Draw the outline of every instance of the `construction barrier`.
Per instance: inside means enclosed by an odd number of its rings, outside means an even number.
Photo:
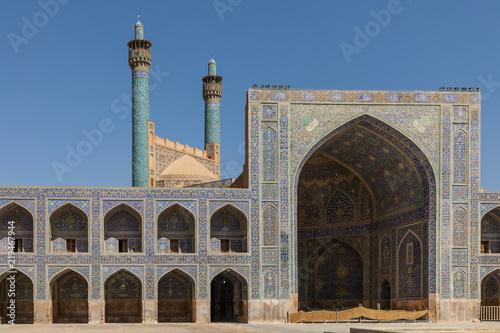
[[[392,321],[404,319],[407,320],[415,320],[427,315],[434,316],[434,313],[428,310],[415,311],[397,310],[378,310],[361,307],[339,311],[329,311],[325,310],[305,312],[301,311],[291,314],[290,315],[290,323],[324,322],[348,321],[348,320],[362,317],[375,320],[388,321]]]

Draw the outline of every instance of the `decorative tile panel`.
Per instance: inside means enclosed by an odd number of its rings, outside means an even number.
[[[453,203],[467,203],[468,201],[468,186],[457,185],[453,185],[455,186],[452,186],[452,197]]]
[[[263,248],[262,251],[262,261],[263,265],[277,265],[279,261],[279,257],[278,252],[279,252],[278,248]]]
[[[453,109],[454,118],[453,121],[455,123],[468,123],[468,106],[454,106]]]
[[[469,297],[473,299],[480,298],[480,284],[479,275],[478,256],[480,228],[479,205],[478,199],[480,192],[480,183],[479,179],[480,165],[480,128],[479,115],[480,109],[472,106],[470,116],[470,145],[469,152],[470,159],[469,161],[470,171],[468,180],[470,185],[469,220],[469,249],[470,247],[469,264]]]
[[[264,293],[263,298],[266,299],[277,299],[277,285],[278,281],[277,274],[274,270],[270,269],[269,269],[264,272],[263,277],[263,285]]]
[[[272,129],[268,128],[263,131],[262,148],[262,157],[263,181],[269,181],[273,182],[276,181],[276,163],[277,143],[276,132]]]
[[[265,120],[276,120],[277,118],[277,104],[263,104],[262,107],[262,119]]]
[[[465,272],[461,269],[455,269],[453,275],[453,297],[454,299],[458,299],[467,298],[467,276]]]
[[[467,154],[467,134],[461,130],[459,130],[454,133],[454,145],[453,149],[454,153],[453,158],[453,178],[455,184],[466,184],[467,172],[467,161],[468,163]]]
[[[466,249],[458,249],[454,248],[456,249],[452,249],[452,265],[457,266],[467,266],[468,260],[468,250]]]
[[[277,200],[278,184],[271,184],[267,183],[261,185],[262,189],[262,200]]]

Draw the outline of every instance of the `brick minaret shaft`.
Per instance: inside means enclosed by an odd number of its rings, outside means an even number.
[[[148,187],[148,130],[147,125],[150,115],[149,92],[149,69],[151,65],[151,49],[152,43],[144,39],[144,28],[141,22],[138,21],[135,26],[135,39],[131,41],[127,44],[129,48],[129,64],[132,70],[132,169],[132,186],[137,187]]]
[[[222,94],[222,86],[221,84],[223,77],[216,75],[216,63],[212,58],[208,65],[208,75],[203,78],[203,96],[205,103],[205,147],[208,157],[214,160],[216,165],[215,170],[215,175],[220,179],[220,102]]]

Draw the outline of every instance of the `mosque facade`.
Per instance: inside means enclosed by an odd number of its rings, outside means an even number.
[[[144,39],[144,27],[139,21],[135,27],[135,39],[128,43],[133,95],[133,136],[132,187],[52,187],[0,186],[0,317],[8,321],[9,290],[15,285],[16,323],[193,322],[285,322],[288,315],[299,310],[348,308],[362,305],[369,308],[419,310],[428,309],[436,313],[437,321],[472,321],[479,318],[482,306],[500,306],[500,192],[489,192],[480,187],[480,128],[481,96],[478,90],[396,91],[301,90],[265,87],[248,89],[245,113],[246,152],[243,173],[236,179],[220,179],[220,121],[222,80],[212,59],[202,80],[205,105],[205,144],[202,150],[158,137],[149,116],[149,73],[152,43]]]

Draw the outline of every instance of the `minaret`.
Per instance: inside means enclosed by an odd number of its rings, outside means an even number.
[[[132,186],[137,187],[148,187],[148,135],[147,123],[149,120],[150,109],[149,102],[149,69],[151,65],[151,42],[144,39],[144,27],[139,20],[135,26],[135,39],[131,41],[127,44],[129,48],[129,64],[132,70],[132,167]]]
[[[216,63],[212,58],[208,65],[208,75],[203,78],[203,96],[205,103],[205,148],[208,154],[207,154],[209,158],[214,160],[216,165],[215,171],[216,170],[215,174],[220,180],[220,102],[222,94],[221,87],[222,77],[216,74]]]

